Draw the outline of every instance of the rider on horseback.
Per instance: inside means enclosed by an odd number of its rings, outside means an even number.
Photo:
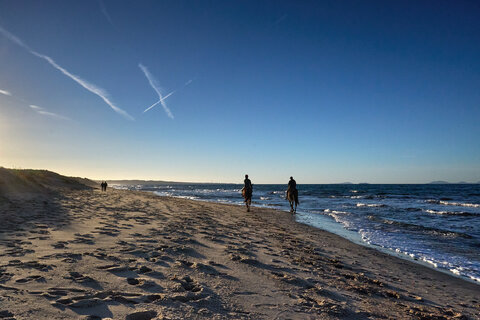
[[[287,191],[290,190],[295,191],[296,189],[296,182],[291,175],[290,180],[288,183],[288,187]]]
[[[245,175],[244,186],[245,190],[247,195],[252,196],[253,189],[251,181],[248,177],[248,174]]]
[[[289,182],[288,181],[287,196],[289,192],[293,192],[293,193],[295,196],[295,200],[298,204],[298,190],[296,188],[296,182],[291,175]]]
[[[245,175],[244,186],[242,190],[242,195],[244,198],[247,209],[247,212],[249,212],[251,203],[252,195],[253,190],[251,181],[248,179],[248,175]]]

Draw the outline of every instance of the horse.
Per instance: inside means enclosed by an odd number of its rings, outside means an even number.
[[[250,189],[246,189],[245,186],[242,190],[242,195],[247,208],[247,212],[250,212],[251,201],[252,197],[252,190]]]
[[[290,204],[291,209],[290,212],[292,213],[296,213],[296,208],[299,203],[298,198],[298,190],[292,190],[288,189],[287,192],[287,197],[286,197]]]

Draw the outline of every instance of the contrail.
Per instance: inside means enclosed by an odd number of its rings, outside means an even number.
[[[278,19],[274,22],[274,25],[278,24],[287,18],[288,16],[289,15],[285,14],[283,15]]]
[[[71,73],[56,63],[53,59],[48,56],[44,55],[33,50],[20,39],[4,29],[0,25],[0,32],[2,34],[13,42],[27,50],[28,52],[37,57],[45,60],[52,66],[71,79],[76,82],[84,88],[94,94],[98,96],[108,105],[116,112],[120,114],[131,121],[135,119],[125,111],[115,105],[108,97],[108,93],[101,88]]]
[[[159,100],[151,106],[144,110],[143,113],[147,112],[148,111],[152,108],[154,107],[166,99],[174,93],[176,92],[174,91],[171,92],[161,99]]]
[[[41,110],[39,111],[37,111],[37,113],[55,118],[65,120],[70,120],[69,118],[53,113]]]
[[[175,90],[169,93],[164,97],[160,99],[152,105],[143,111],[143,113],[147,112],[148,111],[160,103],[161,103],[165,100],[170,96],[180,90],[181,90],[193,82],[193,79],[191,79],[187,81],[181,89],[177,90]],[[141,67],[144,72],[148,72],[144,66],[140,64],[140,69]],[[149,82],[158,94],[158,92],[152,84],[152,82],[155,84],[155,81]],[[145,71],[144,69],[142,68],[145,68]],[[153,77],[152,80],[154,80]],[[148,80],[150,81],[150,79]],[[163,104],[162,105],[163,107]]]
[[[44,110],[44,108],[35,105],[31,105],[29,106],[39,114],[52,117],[55,118],[65,120],[71,120],[68,118],[63,116],[50,112]]]
[[[147,78],[151,86],[156,92],[159,97],[159,101],[145,110],[144,112],[145,112],[152,108],[159,103],[160,103],[167,114],[169,118],[174,119],[174,117],[164,100],[169,96],[175,92],[175,91],[169,93],[167,96],[163,97],[162,95],[159,87],[156,80],[146,67],[140,63],[139,67],[143,72]]]
[[[0,89],[0,94],[6,95],[7,96],[11,96],[11,93],[8,91]]]
[[[114,26],[113,22],[108,12],[107,11],[106,7],[103,1],[104,0],[99,0],[100,7],[101,11],[107,19],[109,23],[113,26]]]

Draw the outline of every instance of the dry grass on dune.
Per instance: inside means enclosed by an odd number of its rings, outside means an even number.
[[[0,197],[8,198],[47,193],[63,190],[82,190],[89,189],[96,186],[95,182],[85,178],[72,177],[68,177],[46,170],[20,169],[9,169],[0,167]]]

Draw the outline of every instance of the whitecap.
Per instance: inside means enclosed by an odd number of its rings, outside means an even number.
[[[430,200],[425,200],[425,202],[435,204],[439,204],[449,206],[471,207],[474,208],[480,208],[480,204],[465,203],[459,202],[455,202],[439,200],[435,200],[429,199]]]
[[[453,202],[443,201],[439,201],[440,204],[454,206],[471,207],[476,208],[480,208],[480,204],[463,203],[459,202]]]
[[[356,206],[359,207],[383,207],[386,205],[382,204],[369,204],[361,203],[357,203]]]
[[[451,272],[457,275],[460,275],[460,271],[458,269],[452,268],[454,269],[450,269]]]

